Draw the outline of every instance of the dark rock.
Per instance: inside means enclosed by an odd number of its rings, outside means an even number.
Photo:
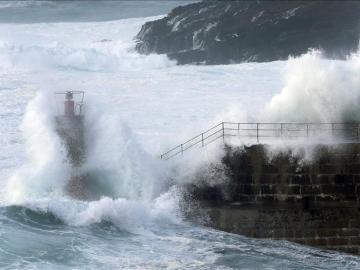
[[[179,64],[193,63],[216,64],[225,64],[237,62],[250,61],[260,62],[287,59],[289,55],[300,55],[312,48],[322,49],[327,57],[334,58],[342,58],[358,48],[360,28],[360,2],[354,1],[237,1],[220,0],[216,1],[205,1],[175,8],[164,18],[151,22],[146,23],[138,34],[136,49],[139,53],[148,54],[153,53],[166,54],[171,58],[177,60]]]

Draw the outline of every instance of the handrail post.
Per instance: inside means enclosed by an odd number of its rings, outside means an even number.
[[[256,123],[257,128],[256,126],[257,134],[257,143],[259,143],[259,123]]]
[[[334,132],[335,134],[334,129],[334,123],[332,123],[331,126],[331,134],[334,139]]]
[[[238,131],[237,129],[238,133],[238,136],[240,136],[240,123],[238,123]]]
[[[183,150],[183,144],[181,144],[181,152],[182,156],[184,151]]]
[[[204,133],[201,133],[201,134],[202,147],[204,147],[204,135],[203,137]]]
[[[280,126],[281,127],[280,136],[282,139],[283,135],[283,123],[281,123]]]
[[[225,142],[225,133],[224,122],[222,122],[222,132],[223,142]]]

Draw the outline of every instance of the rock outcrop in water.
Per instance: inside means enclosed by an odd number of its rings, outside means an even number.
[[[351,52],[357,50],[359,42],[360,24],[360,2],[352,1],[235,1],[222,0],[218,1],[205,1],[175,8],[164,18],[144,24],[137,36],[136,51],[145,54],[155,53],[166,54],[171,58],[177,60],[179,64],[193,63],[214,64],[225,64],[237,62],[250,61],[260,62],[287,59],[289,55],[299,55],[305,53],[311,48],[318,48],[323,50],[326,56],[333,58],[343,58]]]

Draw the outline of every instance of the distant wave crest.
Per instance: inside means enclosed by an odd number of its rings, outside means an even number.
[[[51,1],[39,1],[33,0],[35,1],[28,0],[26,1],[1,1],[0,4],[0,9],[11,8],[16,8],[33,7],[49,5],[54,5],[55,3]]]

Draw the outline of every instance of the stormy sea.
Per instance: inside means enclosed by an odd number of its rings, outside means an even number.
[[[310,119],[321,121],[340,121],[344,114],[357,114],[356,104],[360,96],[360,55],[352,54],[345,60],[325,60],[320,51],[310,51],[302,56],[282,61],[207,66],[203,65],[178,65],[164,55],[140,55],[135,50],[135,37],[144,23],[162,17],[175,7],[188,2],[180,1],[0,1],[0,268],[5,269],[273,269],[360,269],[360,258],[355,256],[308,247],[284,241],[260,240],[223,232],[200,224],[207,218],[198,213],[196,225],[187,218],[180,183],[191,178],[191,173],[203,165],[201,160],[217,160],[221,150],[195,154],[179,163],[175,160],[165,161],[158,158],[161,153],[220,121],[298,121]],[[102,179],[104,187],[112,192],[112,196],[101,196],[99,200],[86,201],[73,198],[66,193],[66,185],[69,178],[69,168],[65,160],[64,146],[56,133],[53,119],[59,110],[54,91],[85,91],[85,132],[89,148],[84,167]],[[300,91],[305,83],[312,92]]]

